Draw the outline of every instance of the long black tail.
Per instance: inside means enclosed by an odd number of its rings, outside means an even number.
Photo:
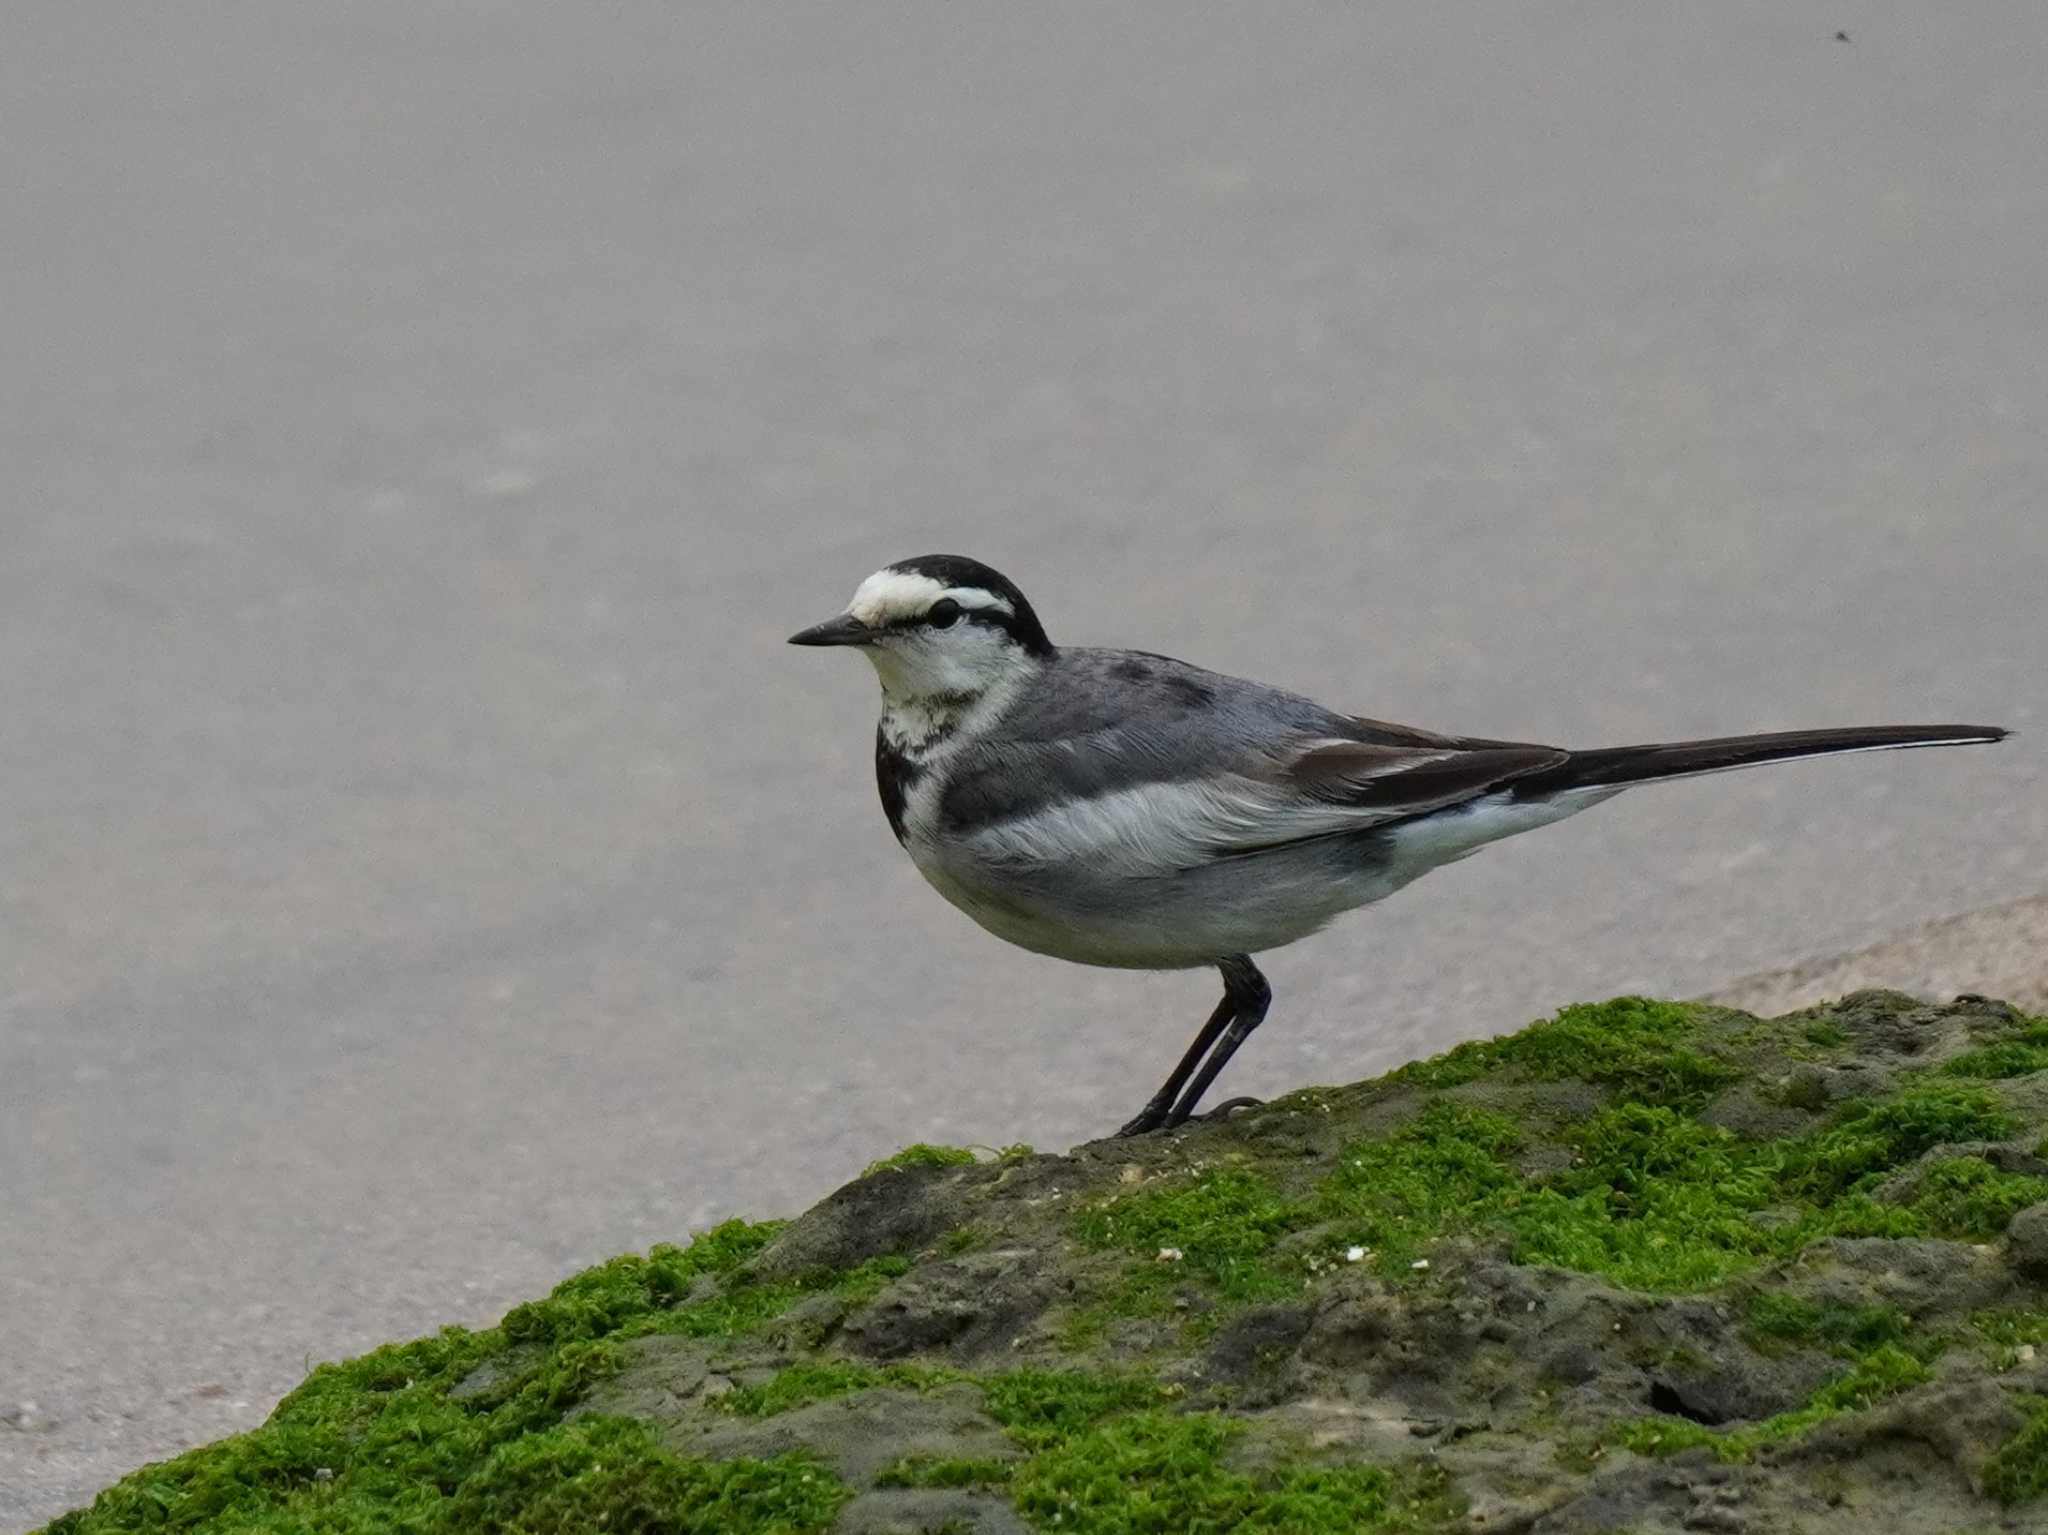
[[[1517,779],[1512,786],[1516,798],[1540,798],[1565,790],[1629,784],[1714,772],[1771,762],[1841,753],[1997,742],[2010,733],[2001,727],[1959,725],[1856,727],[1780,732],[1671,743],[1636,745],[1572,752],[1566,761]]]

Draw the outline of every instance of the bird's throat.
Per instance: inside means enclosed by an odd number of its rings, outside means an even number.
[[[912,696],[893,695],[885,689],[880,726],[882,738],[890,748],[914,760],[940,748],[958,729],[965,718],[986,695],[975,692],[944,692]]]

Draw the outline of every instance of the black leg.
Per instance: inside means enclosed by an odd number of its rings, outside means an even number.
[[[1195,1078],[1164,1119],[1167,1128],[1186,1122],[1210,1085],[1238,1049],[1263,1020],[1271,1001],[1271,987],[1246,954],[1225,959],[1220,966],[1226,989],[1226,1003],[1231,1006],[1232,1018]]]
[[[1164,1124],[1183,1085],[1234,1015],[1237,1005],[1227,988],[1225,995],[1169,1077],[1138,1114],[1116,1132],[1116,1138],[1127,1138],[1148,1132]]]

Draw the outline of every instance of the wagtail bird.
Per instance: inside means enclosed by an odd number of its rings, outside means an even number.
[[[1171,1075],[1119,1135],[1181,1124],[1269,1009],[1271,990],[1250,956],[1291,943],[1488,843],[1569,817],[1636,784],[1825,754],[2000,741],[2000,727],[1952,725],[1835,728],[1584,750],[1448,735],[1335,712],[1297,694],[1142,651],[1054,647],[1024,594],[999,572],[968,558],[933,554],[890,564],[861,583],[845,613],[790,637],[792,645],[857,647],[878,672],[883,700],[875,751],[881,801],[891,829],[926,880],[994,935],[1032,951],[1090,965],[1143,969],[1216,967],[1225,994]]]

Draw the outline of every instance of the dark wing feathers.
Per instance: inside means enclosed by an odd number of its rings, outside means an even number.
[[[1392,817],[1420,813],[1454,804],[1498,789],[1527,774],[1565,762],[1569,754],[1559,749],[1537,746],[1510,746],[1463,749],[1455,747],[1426,748],[1367,743],[1336,742],[1314,745],[1285,764],[1281,778],[1292,788],[1326,801]]]
[[[1465,750],[1499,747],[1549,751],[1559,750],[1527,743],[1445,734],[1359,716],[1345,717],[1346,734],[1359,741],[1392,746],[1435,747]]]

